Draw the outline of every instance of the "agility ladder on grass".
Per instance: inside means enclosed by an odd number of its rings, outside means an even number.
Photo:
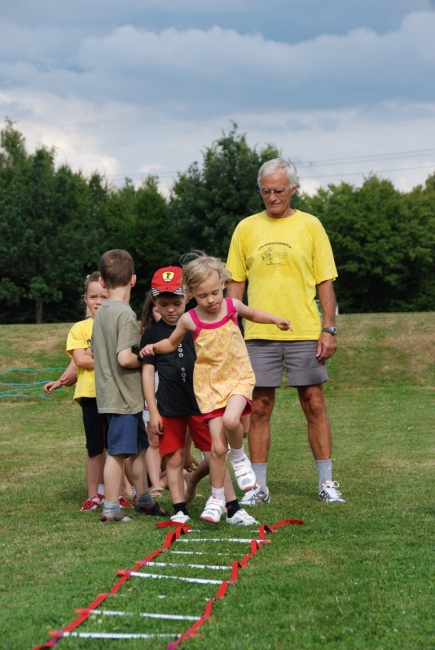
[[[169,532],[162,547],[155,550],[143,560],[138,562],[131,570],[120,570],[116,572],[120,578],[108,593],[99,594],[95,600],[86,608],[74,610],[79,616],[67,626],[60,630],[49,632],[52,638],[44,644],[34,647],[33,650],[41,650],[55,646],[59,640],[65,637],[93,638],[106,639],[145,639],[170,637],[177,640],[169,642],[166,650],[175,650],[183,641],[196,635],[197,630],[210,618],[215,601],[223,598],[229,586],[237,581],[239,569],[244,567],[263,545],[272,541],[264,536],[266,532],[275,533],[279,527],[292,524],[303,525],[303,520],[286,519],[269,526],[261,525],[259,529],[259,539],[235,538],[226,539],[214,538],[180,538],[193,529],[187,524],[176,524],[170,521],[156,524],[158,528],[175,527],[175,531]],[[90,614],[120,616],[131,616],[135,613],[109,610],[99,610],[99,606],[109,597],[115,595],[122,585],[132,578],[137,577],[155,579],[172,579],[202,584],[214,584],[219,585],[216,595],[207,602],[202,616],[188,616],[169,614],[139,613],[139,617],[168,619],[176,621],[186,620],[195,621],[188,630],[182,633],[160,634],[85,632],[75,632],[74,630],[87,620]],[[232,562],[231,566],[164,563],[153,561],[155,557],[168,550],[174,542],[217,542],[250,543],[250,552],[243,556],[241,560]],[[184,566],[191,568],[220,570],[231,569],[230,580],[213,580],[156,574],[140,573],[140,569],[147,566]]]

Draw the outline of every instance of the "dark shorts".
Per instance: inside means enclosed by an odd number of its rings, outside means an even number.
[[[282,386],[283,371],[285,366],[287,377],[287,385],[293,387],[314,385],[322,383],[328,380],[328,376],[325,364],[320,364],[316,357],[317,341],[279,341],[257,339],[245,341],[256,378],[256,387],[278,387]]]
[[[113,456],[122,455],[128,456],[137,454],[150,446],[143,419],[142,410],[139,414],[106,414],[107,419],[109,424],[108,429],[108,453]]]
[[[189,416],[162,416],[163,428],[163,435],[159,436],[159,448],[160,454],[170,454],[184,447],[185,443],[187,428],[188,427],[193,442],[196,448],[203,452],[211,451],[211,439],[209,429],[202,415],[191,415]]]
[[[98,413],[96,398],[81,397],[81,402],[83,422],[86,439],[86,447],[89,457],[94,457],[100,455],[107,447],[107,421],[105,415]]]

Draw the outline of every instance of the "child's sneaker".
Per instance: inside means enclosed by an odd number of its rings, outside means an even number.
[[[257,521],[243,509],[238,510],[231,518],[227,516],[226,523],[240,525],[244,526],[255,525],[259,525],[259,522]]]
[[[98,493],[98,497],[100,501],[101,506],[103,504],[105,499],[105,495],[104,495],[100,493]]]
[[[182,512],[183,511],[180,511],[171,516],[171,520],[175,523],[186,524],[189,520],[190,522],[190,517]]]
[[[252,468],[249,458],[245,455],[244,459],[240,461],[230,461],[233,469],[234,473],[239,489],[245,492],[252,489],[257,483],[257,479],[254,471]]]
[[[95,497],[89,498],[82,503],[81,511],[88,511],[97,509],[101,507],[101,503],[99,498],[94,496]]]
[[[210,497],[207,502],[205,508],[203,512],[200,516],[200,518],[206,521],[213,523],[219,523],[222,515],[226,510],[226,504],[225,500],[220,500]]]
[[[127,522],[132,521],[130,517],[128,517],[120,511],[119,512],[112,516],[108,516],[103,513],[100,515],[100,522],[101,524],[105,523],[118,522],[126,523]]]
[[[319,494],[319,500],[330,503],[346,503],[346,501],[342,498],[341,493],[337,489],[340,485],[335,481],[325,481]]]
[[[166,517],[170,518],[170,513],[165,510],[157,503],[155,503],[151,506],[146,506],[135,502],[134,509],[134,515],[141,515],[139,514],[154,516]]]
[[[121,508],[133,508],[133,507],[130,503],[125,496],[119,496],[119,504]]]

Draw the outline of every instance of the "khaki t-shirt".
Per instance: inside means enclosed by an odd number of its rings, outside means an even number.
[[[320,221],[312,215],[296,210],[294,214],[286,218],[276,219],[268,217],[265,211],[242,220],[235,229],[228,254],[227,267],[231,272],[233,281],[242,282],[248,280],[248,302],[251,307],[264,310],[290,320],[294,331],[281,331],[274,325],[266,325],[245,321],[245,339],[290,340],[317,340],[322,332],[318,309],[315,301],[316,285],[326,280],[335,279],[337,274],[329,239]]]
[[[118,363],[117,354],[122,350],[135,346],[137,354],[140,340],[140,334],[135,315],[129,305],[119,301],[106,300],[96,312],[92,335],[92,349],[94,357],[96,396],[99,413],[118,414],[135,414],[142,411],[144,402],[141,379],[141,368],[124,368]]]

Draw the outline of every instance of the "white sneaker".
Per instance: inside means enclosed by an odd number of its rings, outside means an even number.
[[[231,465],[233,469],[234,473],[239,489],[245,492],[252,489],[257,483],[257,479],[249,458],[245,455],[244,459],[239,461],[235,461],[231,460]]]
[[[270,503],[270,495],[268,487],[263,487],[258,482],[253,488],[246,493],[239,503],[242,505],[254,506],[263,503]]]
[[[179,511],[169,518],[175,523],[186,524],[189,520],[190,522],[190,517],[182,512],[183,511]]]
[[[200,518],[206,521],[213,523],[219,523],[222,515],[226,510],[226,504],[225,500],[220,500],[210,497],[207,502],[204,510],[200,516]]]
[[[319,493],[319,500],[330,503],[336,502],[339,503],[347,503],[341,496],[341,492],[335,489],[339,487],[339,482],[334,481],[323,482],[321,491]]]
[[[241,509],[234,514],[231,518],[227,516],[226,523],[239,525],[246,526],[258,524],[260,523],[257,521],[243,509]]]

